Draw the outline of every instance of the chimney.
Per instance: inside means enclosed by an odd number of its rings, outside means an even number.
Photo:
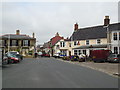
[[[59,36],[59,33],[57,31],[56,36]]]
[[[16,30],[16,35],[20,35],[20,30]]]
[[[110,24],[110,21],[109,16],[105,16],[104,22],[104,26],[106,26]]]
[[[34,38],[35,38],[35,34],[34,31],[32,35],[33,37]]]
[[[77,31],[78,29],[78,24],[76,24],[78,23],[74,24],[74,31]]]

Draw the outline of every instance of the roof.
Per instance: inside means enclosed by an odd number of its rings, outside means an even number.
[[[32,38],[32,37],[25,35],[21,35],[11,34],[8,34],[0,36],[0,38],[5,39],[9,39],[7,38],[14,39],[35,39],[37,38]]]
[[[63,39],[63,37],[57,36],[54,37],[50,40],[52,41],[50,41],[52,46],[54,46],[59,40]]]
[[[79,29],[75,32],[73,32],[72,36],[69,38],[72,40],[83,40],[90,39],[103,38],[107,38],[107,33],[106,35],[107,31],[107,28],[104,27],[104,25],[99,25],[101,26],[96,26],[84,28]],[[115,24],[110,24],[109,27],[110,32],[111,31],[120,30],[120,23],[113,23]]]

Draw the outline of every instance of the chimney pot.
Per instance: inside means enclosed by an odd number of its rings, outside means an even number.
[[[110,24],[110,21],[109,16],[105,16],[104,22],[104,26],[106,26]]]
[[[16,35],[20,35],[20,30],[16,30]]]
[[[76,24],[78,23],[74,24],[74,31],[77,31],[78,29],[78,24]]]

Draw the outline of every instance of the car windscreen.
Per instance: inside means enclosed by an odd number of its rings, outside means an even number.
[[[18,53],[16,52],[10,52],[11,54],[16,55]]]

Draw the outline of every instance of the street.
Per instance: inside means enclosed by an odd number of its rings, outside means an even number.
[[[64,62],[57,60],[53,58],[25,58],[24,60],[19,63],[15,64],[8,64],[10,65],[3,66],[3,73],[2,71],[3,76],[2,81],[3,81],[2,86],[2,88],[118,88],[118,78],[111,76],[99,71],[90,69],[82,66],[77,65]]]

